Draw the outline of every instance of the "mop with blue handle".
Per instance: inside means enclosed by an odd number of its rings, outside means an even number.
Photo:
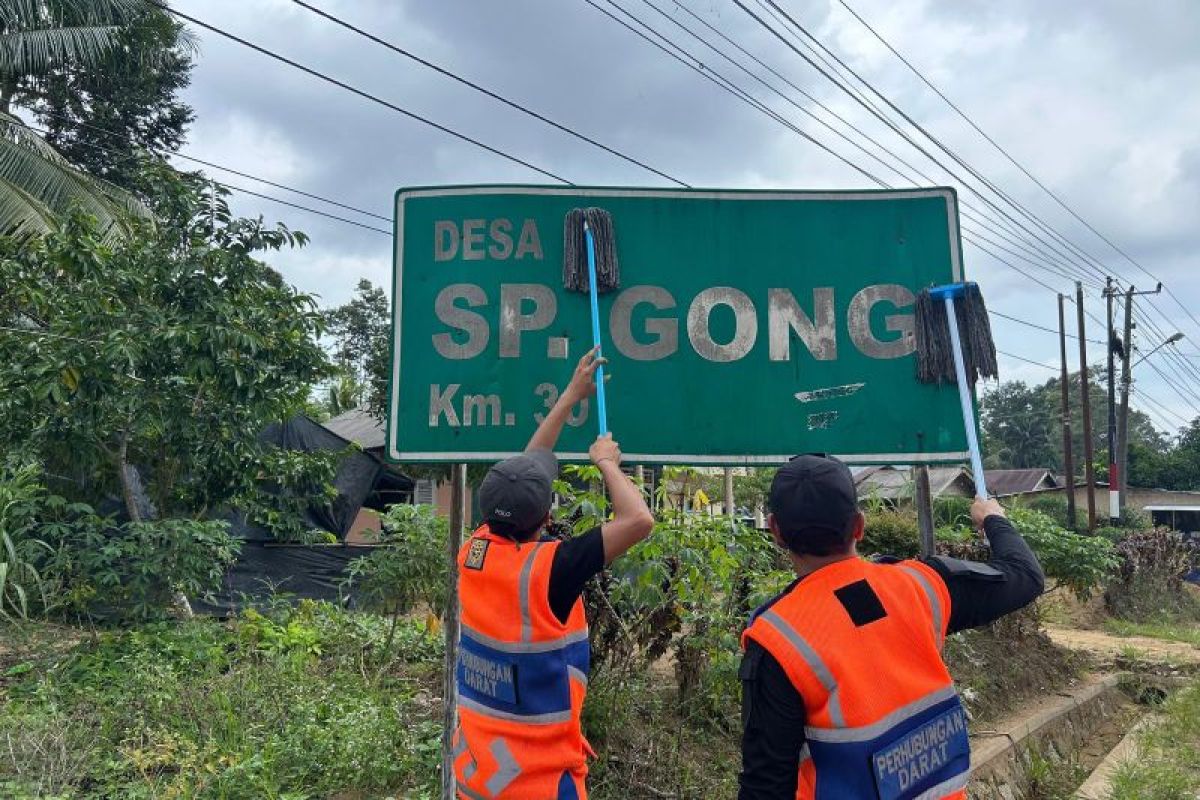
[[[919,380],[926,383],[957,383],[977,497],[988,498],[972,401],[972,388],[980,377],[997,377],[998,373],[995,347],[985,304],[977,283],[965,282],[932,287],[924,290],[918,295],[916,305],[916,348]]]
[[[619,274],[612,217],[605,209],[590,207],[585,209],[573,209],[566,216],[564,226],[563,282],[565,290],[589,293],[593,344],[598,358],[602,357],[598,295],[619,288]],[[607,416],[603,365],[596,370],[596,397],[599,436],[608,433]]]

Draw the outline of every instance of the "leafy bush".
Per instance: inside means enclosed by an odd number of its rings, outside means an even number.
[[[1165,530],[1151,530],[1126,536],[1116,544],[1115,549],[1119,559],[1119,570],[1115,579],[1105,592],[1105,603],[1110,612],[1119,617],[1139,621],[1183,616],[1200,618],[1200,609],[1185,587],[1182,578],[1190,569],[1198,555],[1196,544],[1182,541],[1180,534]]]
[[[1057,524],[1052,518],[1040,512],[1022,508],[1011,508],[1008,513],[1014,525],[1035,552],[1047,577],[1053,579],[1057,585],[1068,589],[1081,599],[1086,599],[1107,580],[1118,564],[1111,542],[1101,537],[1076,535]]]
[[[971,526],[970,511],[974,498],[968,497],[945,496],[934,499],[933,504],[934,527],[967,527]]]
[[[902,558],[912,558],[918,556],[920,545],[919,530],[917,520],[914,514],[893,510],[877,510],[866,513],[864,536],[859,548],[862,553],[868,555],[887,555]]]
[[[311,800],[330,797],[400,797],[427,800],[435,799],[441,704],[425,687],[438,685],[442,643],[416,623],[402,622],[396,638],[404,660],[378,682],[362,676],[361,654],[377,648],[388,634],[388,621],[373,615],[347,613],[329,604],[303,603],[295,609],[281,605],[225,624],[210,620],[146,624],[128,631],[101,633],[64,655],[43,654],[37,668],[4,681],[5,699],[0,712],[0,796],[25,800],[59,796],[76,800],[176,798],[183,800]]]
[[[35,536],[39,507],[45,503],[45,491],[38,481],[38,472],[33,466],[6,466],[0,474],[0,619],[28,618],[31,612],[39,606],[43,609],[48,606],[51,593],[35,565],[40,549],[49,547]]]
[[[1012,502],[1012,506],[1040,513],[1052,519],[1057,526],[1069,530],[1068,516],[1067,512],[1068,506],[1066,497],[1059,494],[1047,494],[1028,497],[1018,497]]]
[[[431,505],[392,505],[381,517],[382,529],[380,544],[370,555],[351,562],[347,584],[355,589],[366,606],[395,616],[407,614],[419,603],[423,603],[434,613],[440,615],[444,608],[448,569],[446,558],[448,542],[448,524],[446,519],[438,516]]]
[[[170,607],[177,592],[189,596],[204,596],[219,588],[226,570],[236,559],[241,543],[229,534],[227,522],[169,519],[111,525],[91,515],[82,515],[69,523],[43,526],[42,534],[55,550],[45,563],[44,572],[65,587],[70,609],[84,614],[146,620],[160,616]]]

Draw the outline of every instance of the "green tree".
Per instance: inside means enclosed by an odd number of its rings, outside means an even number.
[[[310,485],[297,457],[260,442],[259,431],[301,408],[312,384],[329,376],[328,361],[318,343],[322,320],[312,298],[290,287],[254,254],[304,244],[303,234],[256,220],[232,218],[222,196],[211,196],[208,182],[155,166],[146,179],[154,188],[158,225],[136,224],[133,237],[113,244],[103,243],[95,220],[76,212],[51,234],[24,244],[0,238],[0,326],[0,448],[36,452],[60,468],[53,471],[71,478],[75,493],[90,501],[118,492],[132,521],[145,516],[137,501],[138,474],[161,516],[202,516],[230,502],[245,507],[278,492],[282,475],[292,487]]]
[[[983,394],[980,401],[980,413],[987,467],[999,468],[1045,467],[1060,470],[1063,466],[1060,379],[1054,378],[1040,385],[1031,386],[1019,381],[1005,382]],[[1089,371],[1089,396],[1091,408],[1093,449],[1098,461],[1107,462],[1107,430],[1108,401],[1104,370],[1097,367]],[[1168,442],[1144,413],[1131,408],[1129,422],[1129,438],[1131,451],[1138,445],[1162,450],[1168,449]],[[1083,454],[1083,426],[1079,373],[1069,377],[1073,450],[1077,472],[1082,474]]]
[[[175,151],[183,144],[186,128],[194,118],[192,108],[178,99],[178,93],[188,86],[196,46],[193,37],[168,13],[144,4],[119,28],[112,46],[102,53],[98,64],[69,61],[56,65],[44,75],[29,78],[16,98],[16,102],[31,109],[42,126],[49,130],[45,139],[77,167],[124,188],[136,191],[143,151]]]
[[[12,113],[12,107],[26,89],[61,68],[100,69],[106,56],[119,44],[123,26],[144,7],[136,0],[0,0],[0,234],[11,235],[41,234],[53,230],[57,221],[75,205],[97,219],[99,235],[107,239],[128,234],[127,216],[145,216],[145,209],[130,195],[114,185],[75,168]]]
[[[1050,410],[1045,407],[1042,392],[1037,388],[1031,388],[1021,381],[1004,382],[984,396],[980,412],[985,441],[984,451],[989,466],[1004,468],[1017,468],[1047,466],[1057,466],[1061,461],[1054,442],[1055,424]]]
[[[348,303],[325,311],[328,334],[333,338],[333,357],[340,370],[357,385],[365,388],[365,398],[371,411],[382,418],[386,401],[389,370],[388,358],[391,335],[391,319],[388,298],[384,291],[364,278],[357,285],[355,295]]]

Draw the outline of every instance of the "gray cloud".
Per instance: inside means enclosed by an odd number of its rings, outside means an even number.
[[[1200,294],[1194,261],[1200,212],[1200,110],[1193,87],[1200,81],[1200,5],[1184,0],[1153,3],[934,2],[897,4],[876,0],[852,0],[851,4],[1005,147],[1083,215],[1166,281],[1189,307]],[[317,5],[695,185],[812,188],[869,186],[864,178],[652,47],[579,0],[450,1],[312,0]],[[404,185],[547,180],[519,167],[204,32],[202,52],[188,97],[199,115],[187,151],[388,216],[393,192]],[[287,0],[178,0],[179,8],[581,183],[657,185],[663,180],[512,111],[316,17]],[[1141,284],[1150,282],[1052,202],[920,83],[836,3],[782,3],[805,25],[956,151],[1110,268]],[[314,236],[310,248],[274,259],[287,278],[330,303],[345,301],[360,275],[387,286],[391,251],[386,237],[251,198],[236,197],[235,210],[284,220]],[[939,184],[953,181],[838,92],[727,0],[680,1],[929,174]],[[1054,296],[970,246],[967,267],[983,283],[992,306],[1051,327],[1057,325]],[[864,165],[867,159],[770,95],[638,0],[618,2],[738,81],[802,127]],[[1006,322],[996,326],[1003,349],[1052,363],[1057,348],[1053,337]],[[1186,417],[1196,414],[1153,375],[1138,376],[1144,390]],[[1171,302],[1160,306],[1193,343],[1200,346],[1200,330]],[[1020,362],[1002,361],[1006,376],[1042,381],[1052,373]],[[653,0],[683,23],[699,26],[667,0]],[[1069,282],[1036,273],[1058,289]],[[902,185],[876,164],[872,170]]]

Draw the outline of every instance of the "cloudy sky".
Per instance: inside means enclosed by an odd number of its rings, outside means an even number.
[[[1137,345],[1147,352],[1175,330],[1187,335],[1174,352],[1163,350],[1136,371],[1135,403],[1167,430],[1200,413],[1200,101],[1200,5],[1192,0],[1094,0],[1070,2],[963,0],[847,0],[858,13],[1000,145],[1079,215],[1157,277],[1175,296],[1143,299],[1153,327],[1143,324]],[[311,4],[695,186],[804,189],[874,187],[866,177],[579,0],[308,0]],[[1079,223],[933,93],[836,0],[777,0],[779,6],[958,156],[1069,243],[1062,242],[1009,208],[1003,217],[814,70],[731,0],[615,0],[619,5],[812,136],[894,186],[912,185],[796,109],[799,105],[860,142],[830,111],[837,113],[928,177],[916,181],[958,186],[965,226],[1016,254],[983,245],[1056,290],[1073,290],[1074,273],[1095,281],[1094,257],[1106,271],[1147,289],[1155,282]],[[387,217],[397,187],[445,183],[546,182],[547,178],[194,26],[202,49],[187,98],[198,115],[184,152]],[[580,184],[664,185],[664,179],[523,115],[318,17],[290,0],[172,0],[175,8]],[[312,235],[311,246],[273,260],[291,282],[330,305],[346,301],[360,276],[387,287],[392,264],[388,236],[244,195],[234,195],[235,212],[282,220]],[[1054,293],[968,242],[966,269],[983,284],[991,309],[1052,329],[1058,325]],[[992,324],[1003,351],[1045,365],[1057,364],[1057,337],[999,317]],[[386,230],[391,223],[216,172],[230,183],[314,206]],[[1004,355],[1001,377],[1042,382],[1054,372]],[[778,89],[774,94],[671,21],[705,36]],[[711,29],[723,33],[810,96],[810,100],[736,51]],[[787,37],[787,29],[753,0],[744,3]],[[994,200],[980,182],[942,155],[940,159]],[[1100,293],[1090,289],[1086,305],[1102,319]],[[909,174],[891,155],[864,141],[865,148]],[[1089,319],[1091,337],[1103,339],[1102,328]],[[1091,345],[1091,361],[1102,359],[1103,347]],[[594,3],[621,17],[609,0]]]

